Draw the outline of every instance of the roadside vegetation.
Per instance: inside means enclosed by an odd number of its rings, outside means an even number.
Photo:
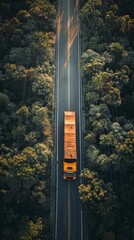
[[[47,0],[23,1],[7,1],[2,0],[0,3],[0,93],[0,240],[36,240],[51,239],[50,222],[50,165],[52,157],[52,114],[53,98],[54,62],[54,38],[55,34],[54,23],[56,12],[55,6]]]
[[[134,238],[134,145],[134,12],[133,14],[134,5],[134,1],[108,0],[81,0],[81,5],[80,18],[81,24],[82,46],[81,68],[83,85],[84,103],[83,113],[85,117],[84,152],[84,168],[81,174],[84,183],[79,186],[80,198],[84,207],[85,235],[85,239],[104,240],[129,240]]]

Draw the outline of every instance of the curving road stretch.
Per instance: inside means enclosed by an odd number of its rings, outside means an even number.
[[[56,117],[56,182],[56,208],[55,231],[55,240],[83,240],[82,217],[82,213],[79,199],[78,190],[78,185],[80,184],[80,180],[79,176],[81,169],[81,107],[81,102],[80,71],[79,60],[80,62],[79,43],[79,32],[78,9],[78,0],[58,0],[58,19],[57,28],[56,51]],[[63,180],[63,155],[64,157],[63,148],[63,116],[64,111],[75,111],[76,113],[77,144],[78,164],[78,168],[77,179],[74,181],[69,181]]]

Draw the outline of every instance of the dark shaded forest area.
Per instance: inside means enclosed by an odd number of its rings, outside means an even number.
[[[53,84],[55,67],[54,66],[54,42],[55,33],[54,22],[56,15],[56,10],[54,5],[50,2],[46,0],[40,0],[30,1],[26,0],[18,1],[2,0],[0,3],[0,93],[0,164],[0,240],[32,240],[51,239],[50,222],[50,166],[52,157],[52,150],[53,146],[52,139],[52,122],[53,100]]]
[[[130,0],[108,0],[81,0],[81,6],[80,17],[81,25],[82,45],[81,70],[83,86],[84,102],[83,113],[85,117],[85,139],[84,150],[85,154],[84,163],[85,168],[81,174],[83,181],[79,188],[80,197],[84,207],[85,229],[85,239],[102,240],[134,240],[134,10],[134,1]]]
[[[56,12],[55,1],[41,0],[1,0],[0,5],[0,240],[35,240],[52,239],[50,225],[50,191],[51,161],[53,157],[52,127],[53,115],[53,85],[55,68],[54,64],[55,24]],[[80,198],[84,209],[84,233],[85,239],[102,240],[134,240],[134,234],[134,106],[134,0],[80,0],[80,11],[82,52],[81,63],[81,73],[83,88],[83,114],[85,118],[84,127],[84,151],[83,162],[84,168],[81,174],[83,182],[79,187]]]

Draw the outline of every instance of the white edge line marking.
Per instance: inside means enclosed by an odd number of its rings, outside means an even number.
[[[56,180],[56,216],[55,231],[55,240],[57,239],[57,230],[58,214],[58,127],[59,111],[59,42],[60,36],[59,38],[60,34],[60,0],[59,1],[58,14],[59,14],[58,18],[58,22],[57,37],[58,47],[57,45],[58,50],[57,48],[58,52],[57,50],[58,57],[58,61],[57,65],[58,63],[57,72],[57,142],[56,146],[57,144],[57,149],[56,164],[57,177]]]
[[[79,47],[80,49],[79,43],[80,45],[80,29],[79,16],[78,11],[79,9],[77,9],[77,16],[78,32],[78,74],[79,90],[79,124],[80,130],[79,132],[80,136],[79,134],[80,146],[80,173],[82,170],[82,164],[81,160],[82,162],[81,155],[81,136],[82,138],[81,133],[82,130],[81,125],[81,104],[80,106],[81,102],[81,85],[80,80],[81,82],[80,73],[80,51]],[[83,219],[82,208],[81,211],[81,240],[83,240]],[[79,2],[78,4],[78,8],[79,8]]]

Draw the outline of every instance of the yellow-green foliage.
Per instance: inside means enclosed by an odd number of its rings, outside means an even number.
[[[89,207],[91,211],[95,211],[96,214],[102,216],[109,216],[114,210],[116,205],[115,204],[115,196],[113,191],[112,190],[112,185],[110,184],[105,184],[103,180],[101,180],[96,172],[93,172],[88,169],[83,169],[83,170],[80,176],[83,178],[84,182],[84,183],[79,186],[79,190],[80,198],[82,202],[87,204]]]

